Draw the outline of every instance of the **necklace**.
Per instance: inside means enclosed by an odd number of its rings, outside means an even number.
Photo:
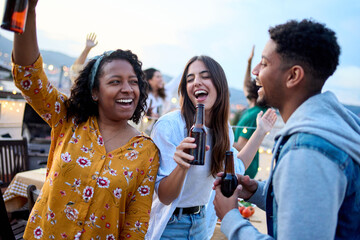
[[[122,130],[124,129],[120,128],[116,133],[115,135],[114,135],[110,138],[104,141],[104,144],[113,139],[117,136],[118,136],[121,131]]]

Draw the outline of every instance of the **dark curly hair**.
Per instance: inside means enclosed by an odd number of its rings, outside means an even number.
[[[298,64],[303,67],[305,72],[309,75],[312,80],[311,84],[313,89],[316,91],[320,91],[325,82],[335,71],[339,63],[340,47],[337,42],[337,38],[335,32],[325,26],[324,24],[318,23],[312,20],[305,19],[299,22],[295,20],[291,20],[283,24],[272,27],[269,30],[270,37],[277,45],[276,50],[280,55],[287,66]]]
[[[94,81],[93,89],[90,89],[89,82],[89,76],[92,68],[96,61],[96,59],[91,59],[82,71],[81,71],[72,88],[70,98],[66,100],[65,104],[67,108],[67,121],[73,117],[75,118],[75,123],[79,124],[87,121],[90,116],[98,116],[98,105],[92,98],[92,90],[99,90],[99,78],[103,73],[103,66],[107,63],[119,59],[128,61],[132,66],[138,79],[140,94],[138,104],[133,115],[130,119],[137,124],[139,121],[146,108],[146,104],[148,84],[144,79],[144,75],[142,69],[142,63],[138,59],[137,55],[133,54],[130,50],[126,50],[126,51],[118,49],[110,54],[104,56],[99,65]]]

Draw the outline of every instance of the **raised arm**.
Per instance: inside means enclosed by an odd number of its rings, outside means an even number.
[[[248,63],[247,66],[243,83],[243,89],[245,97],[249,96],[248,95],[247,85],[248,86],[249,86],[251,81],[251,67],[252,61],[254,54],[255,45],[253,45],[251,53],[248,59]]]
[[[80,55],[75,61],[74,64],[78,64],[80,65],[84,64],[89,53],[91,49],[97,45],[99,43],[96,41],[96,37],[97,37],[95,33],[91,33],[87,35],[85,48],[84,49]]]
[[[37,0],[29,0],[29,5],[26,24],[24,33],[20,35],[18,34],[14,34],[13,51],[13,60],[16,64],[24,66],[31,65],[36,61],[40,54],[37,40],[36,27],[36,13],[35,9],[37,4]]]

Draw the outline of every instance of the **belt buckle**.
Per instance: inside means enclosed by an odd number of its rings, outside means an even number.
[[[192,214],[199,214],[201,210],[201,208],[202,207],[198,206],[198,210]]]

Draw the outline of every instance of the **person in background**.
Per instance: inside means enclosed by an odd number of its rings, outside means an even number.
[[[161,72],[158,70],[154,68],[149,68],[145,70],[144,71],[146,80],[148,81],[149,85],[149,89],[147,103],[147,116],[157,119],[162,115],[162,108],[164,104],[166,97],[165,89],[164,87],[164,83]]]
[[[51,127],[51,143],[47,165],[47,176],[40,194],[31,212],[24,235],[25,239],[143,239],[147,230],[156,175],[159,164],[159,153],[154,143],[128,124],[129,119],[137,123],[145,110],[147,82],[143,79],[142,64],[133,52],[120,50],[110,51],[91,59],[75,81],[69,98],[52,86],[44,72],[42,59],[37,42],[35,9],[38,0],[30,0],[25,31],[22,35],[14,34],[13,61],[13,72],[15,84],[22,92],[26,100]]]
[[[95,33],[89,33],[86,38],[86,42],[84,50],[81,52],[80,56],[76,59],[74,63],[70,68],[69,76],[73,84],[78,77],[83,69],[84,68],[87,57],[92,48],[94,48],[98,43],[98,41],[96,41],[96,37],[97,37]]]
[[[220,193],[220,181],[215,182],[216,195],[214,203],[217,214],[222,221],[221,230],[229,239],[295,239],[360,239],[360,119],[341,104],[332,92],[322,92],[322,88],[328,77],[334,73],[339,62],[340,49],[335,32],[320,23],[305,19],[301,21],[292,20],[269,29],[270,38],[264,48],[261,61],[253,70],[260,88],[259,95],[266,100],[269,105],[278,109],[285,123],[283,129],[278,132],[273,153],[273,160],[276,164],[266,182],[258,182],[246,176],[238,175],[239,185],[232,197],[226,198]],[[268,235],[261,234],[252,226],[250,222],[242,217],[237,208],[237,197],[243,198],[266,210]]]
[[[233,147],[234,136],[228,121],[229,115],[229,90],[225,74],[219,63],[207,56],[195,56],[187,63],[182,76],[179,87],[180,102],[181,110],[174,111],[164,115],[156,122],[151,133],[152,138],[160,150],[161,160],[156,182],[156,191],[151,212],[150,224],[146,239],[156,240],[161,239],[210,239],[213,233],[217,219],[213,207],[211,199],[213,191],[211,190],[217,172],[223,169],[225,154],[226,150],[233,150],[235,158],[236,172],[241,173],[248,167],[266,133],[270,131],[276,119],[276,113],[271,109],[264,114],[258,113],[258,127],[247,144],[239,154]],[[205,166],[189,165],[194,157],[186,152],[187,149],[196,147],[194,138],[187,137],[190,129],[193,124],[198,102],[204,104],[205,112],[205,123],[207,134],[208,150],[205,157]]]
[[[144,132],[149,135],[155,122],[157,121],[159,117],[166,113],[174,110],[178,108],[178,104],[174,104],[172,100],[174,96],[174,91],[178,86],[180,81],[180,77],[175,77],[171,79],[168,83],[164,83],[162,75],[160,71],[154,68],[149,68],[144,71],[145,77],[149,84],[149,89],[148,94],[146,116],[146,121],[142,121],[139,125],[133,126],[140,130]]]
[[[243,148],[251,136],[254,132],[256,128],[256,121],[258,113],[262,111],[265,113],[267,109],[266,104],[263,99],[258,99],[258,92],[257,94],[259,88],[256,84],[255,80],[251,80],[251,65],[254,54],[254,50],[255,46],[253,46],[248,62],[245,76],[243,84],[243,90],[248,102],[249,108],[245,110],[242,114],[235,130],[235,139],[234,146],[239,152]],[[255,156],[250,165],[245,171],[245,175],[247,175],[251,178],[255,177],[257,173],[259,165],[259,152],[257,151]]]

